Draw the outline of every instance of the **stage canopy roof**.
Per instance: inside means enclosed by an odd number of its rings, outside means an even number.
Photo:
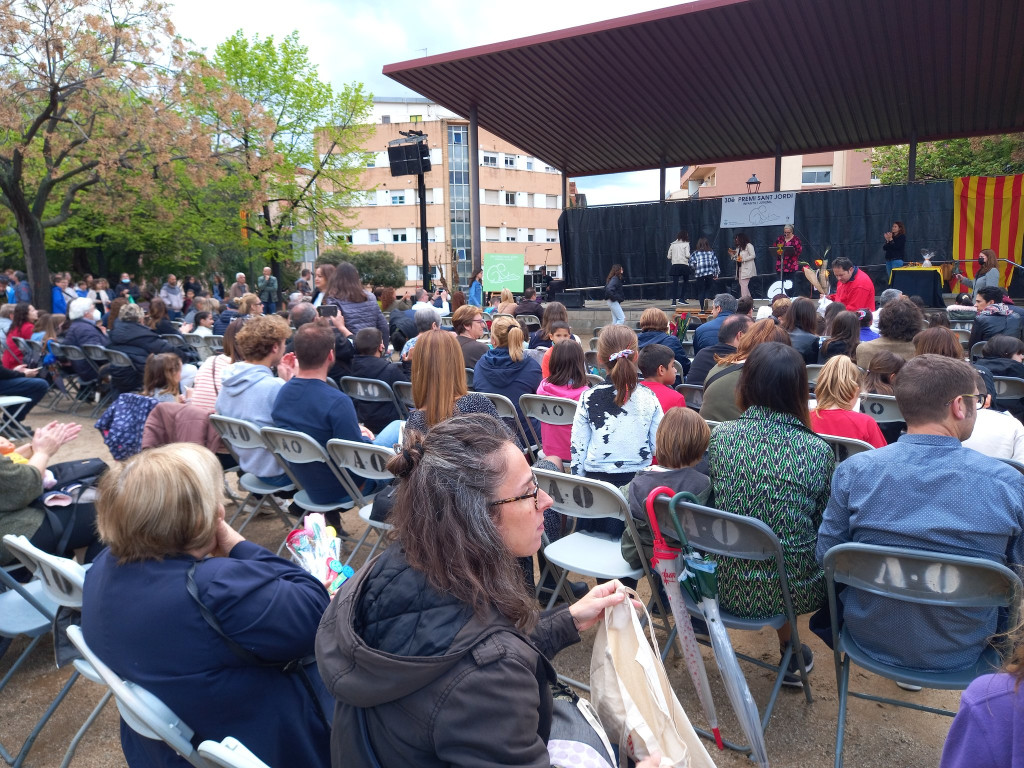
[[[700,0],[692,3],[556,32],[384,66],[385,75],[465,117],[475,105],[480,126],[572,176],[578,176],[799,154],[1024,130],[1024,4],[1015,0]]]

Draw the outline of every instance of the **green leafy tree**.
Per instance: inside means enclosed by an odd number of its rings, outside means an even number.
[[[361,148],[373,129],[367,122],[373,100],[360,83],[349,83],[337,91],[319,78],[317,67],[309,61],[308,48],[300,43],[297,31],[287,35],[278,45],[273,37],[246,39],[240,31],[217,47],[213,62],[225,75],[224,84],[272,117],[273,125],[267,128],[253,122],[248,111],[238,110],[226,121],[212,115],[220,141],[242,152],[245,170],[256,183],[259,205],[247,221],[251,246],[260,249],[279,275],[278,262],[291,258],[291,229],[314,229],[336,239],[350,228],[349,208],[361,193],[360,176],[369,156]],[[212,90],[221,85],[211,78],[205,86]]]
[[[357,270],[363,283],[367,285],[398,288],[404,287],[406,281],[405,268],[400,259],[390,252],[385,250],[376,250],[372,251],[360,251],[350,254],[347,259]]]
[[[923,180],[951,179],[964,176],[991,176],[1024,173],[1024,134],[1007,134],[995,136],[948,140],[918,144],[915,174],[916,178]],[[908,182],[909,150],[908,144],[875,148],[872,152],[872,167],[883,184],[900,184]]]
[[[155,0],[112,2],[105,0],[0,0],[0,129],[0,205],[10,211],[38,306],[50,307],[49,275],[45,241],[46,230],[70,220],[82,195],[104,185],[110,188],[105,200],[121,205],[117,190],[130,187],[143,194],[162,183],[173,183],[172,167],[178,166],[195,186],[217,177],[222,171],[211,142],[210,116],[239,110],[243,105],[227,87],[211,91],[201,85],[215,77],[202,57],[189,56],[170,23],[165,5]],[[186,96],[203,103],[198,109],[185,108]],[[251,124],[262,125],[264,117],[254,111]]]

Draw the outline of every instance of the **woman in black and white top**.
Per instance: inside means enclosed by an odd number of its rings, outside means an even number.
[[[693,273],[690,263],[690,248],[688,231],[684,229],[678,232],[676,240],[670,245],[667,256],[671,264],[669,274],[673,281],[672,294],[672,306],[676,305],[678,300],[685,304],[688,300],[686,295],[688,283]],[[679,290],[679,281],[681,276],[683,283],[683,290],[681,296]]]

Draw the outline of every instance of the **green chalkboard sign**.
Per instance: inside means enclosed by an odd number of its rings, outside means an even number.
[[[525,267],[525,254],[484,254],[483,259],[483,290],[489,292],[499,292],[507,287],[511,291],[521,293],[524,289]]]

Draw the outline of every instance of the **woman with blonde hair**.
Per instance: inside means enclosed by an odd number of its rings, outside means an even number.
[[[487,397],[476,392],[470,393],[467,384],[461,348],[454,334],[438,329],[422,332],[417,338],[416,353],[412,357],[412,371],[413,399],[416,407],[407,420],[406,429],[426,433],[439,423],[459,414],[475,414],[484,413],[498,419],[497,410]]]
[[[829,359],[821,370],[815,386],[816,404],[810,412],[811,429],[818,434],[849,438],[864,441],[876,448],[884,447],[887,443],[877,423],[868,415],[858,410],[861,391],[860,371],[850,358],[844,355],[838,355]]]
[[[98,556],[86,580],[81,627],[90,648],[118,675],[143,687],[176,712],[186,712],[197,741],[235,736],[268,765],[330,766],[330,699],[311,658],[318,624],[330,600],[320,580],[290,562],[245,539],[224,521],[221,466],[211,452],[198,444],[176,443],[144,451],[108,471],[101,480],[96,505],[99,534],[109,548]],[[121,745],[130,768],[181,765],[181,759],[162,741],[146,738],[122,726]],[[261,711],[255,702],[271,700],[289,714],[283,719],[276,710]]]
[[[776,342],[791,346],[788,332],[776,324],[772,318],[766,318],[753,324],[740,339],[735,352],[728,355],[715,357],[716,363],[705,378],[703,396],[700,414],[707,420],[721,422],[738,419],[744,413],[737,401],[737,391],[744,363],[753,351],[763,343]]]
[[[521,424],[525,430],[526,420],[519,406],[519,397],[524,394],[534,394],[542,380],[542,371],[540,362],[524,354],[525,333],[516,318],[498,317],[492,324],[490,336],[493,347],[480,358],[474,369],[474,388],[479,392],[486,392],[503,395],[512,401]],[[539,425],[535,424],[535,430],[539,433]],[[519,434],[514,428],[513,433]]]
[[[260,300],[257,294],[250,293],[245,295],[238,301],[238,317],[246,317],[263,314],[263,304]]]

